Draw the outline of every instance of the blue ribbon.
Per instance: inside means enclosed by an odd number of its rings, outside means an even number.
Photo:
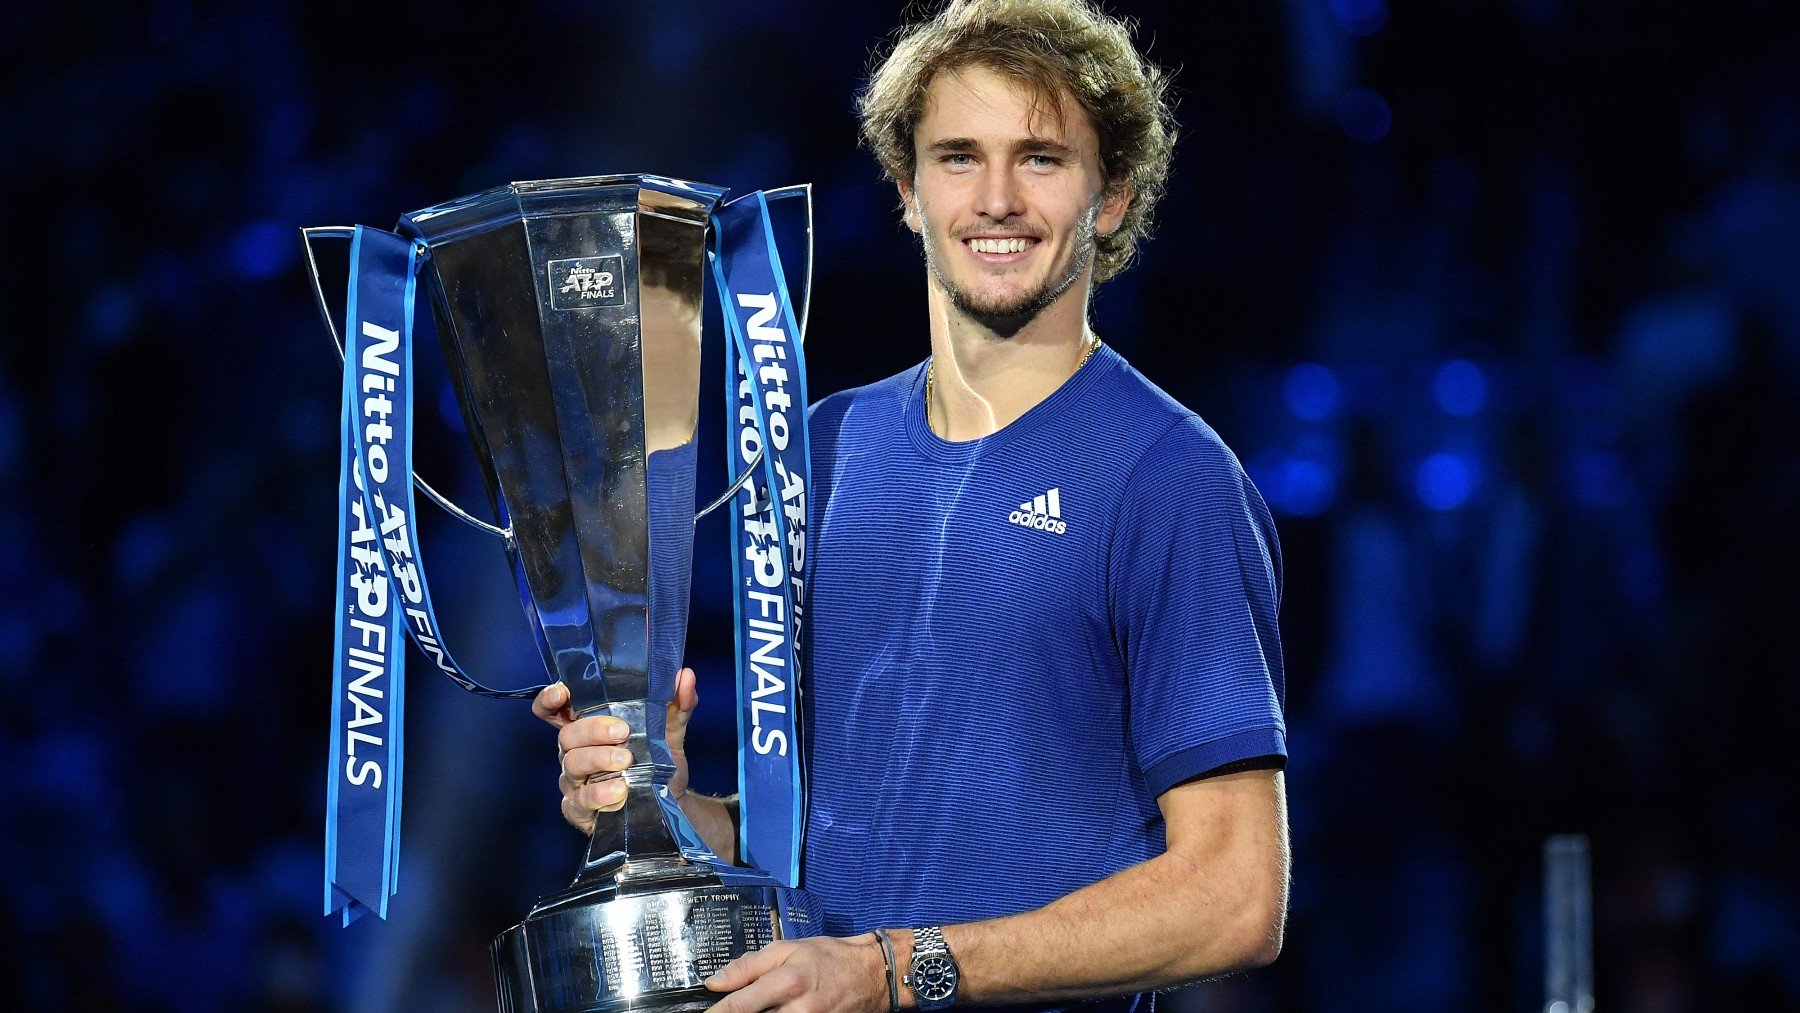
[[[756,191],[721,207],[715,214],[713,269],[727,331],[737,353],[737,369],[727,371],[727,432],[730,473],[736,475],[764,450],[761,471],[738,492],[732,521],[735,625],[739,699],[740,858],[789,886],[798,886],[805,799],[799,715],[806,545],[806,503],[810,480],[804,359],[797,322],[778,255],[765,194]]]
[[[397,888],[403,770],[405,637],[409,636],[432,663],[465,690],[496,698],[530,698],[544,687],[494,691],[467,676],[445,648],[420,560],[412,488],[412,344],[417,272],[425,254],[418,244],[387,232],[358,226],[353,237],[345,339],[339,505],[339,539],[333,709],[326,838],[325,914],[341,913],[345,926],[368,911],[385,918],[387,901]]]
[[[353,239],[342,398],[339,509],[339,540],[333,708],[326,838],[326,915],[341,912],[345,926],[369,910],[385,918],[387,901],[396,889],[394,856],[397,845],[399,763],[402,757],[395,702],[401,698],[404,680],[403,624],[380,535],[387,497],[369,489],[371,446],[377,477],[388,478],[396,466],[388,458],[396,417],[404,430],[410,391],[391,358],[406,320],[390,318],[380,311],[403,307],[413,288],[411,244],[367,243],[360,228]],[[373,309],[384,319],[363,320],[362,307]],[[391,336],[368,345],[364,324],[373,334]]]

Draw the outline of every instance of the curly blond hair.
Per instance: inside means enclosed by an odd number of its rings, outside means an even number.
[[[1164,190],[1176,136],[1167,74],[1142,56],[1131,41],[1132,24],[1101,12],[1090,0],[950,0],[934,17],[901,29],[890,49],[877,53],[869,81],[857,100],[862,139],[889,179],[911,184],[916,168],[915,131],[924,113],[927,91],[937,74],[978,64],[1027,87],[1060,120],[1065,96],[1074,96],[1099,136],[1100,159],[1109,194],[1128,184],[1133,195],[1119,229],[1096,239],[1094,278],[1097,283],[1115,276],[1127,266],[1150,229],[1152,213]]]

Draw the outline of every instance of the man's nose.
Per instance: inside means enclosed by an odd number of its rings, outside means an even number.
[[[1020,187],[1012,172],[1007,167],[1000,167],[986,174],[980,195],[980,211],[986,216],[998,222],[1023,212]]]

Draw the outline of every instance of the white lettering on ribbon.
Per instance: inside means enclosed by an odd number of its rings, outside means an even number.
[[[742,504],[740,517],[745,539],[744,560],[758,589],[748,589],[743,593],[758,604],[762,617],[748,619],[748,633],[756,645],[748,662],[756,683],[751,692],[752,747],[758,754],[786,756],[790,744],[784,728],[763,726],[764,715],[787,715],[791,707],[791,682],[785,657],[791,631],[782,595],[775,593],[791,578],[797,626],[804,560],[805,487],[801,476],[786,469],[777,458],[775,464],[782,488],[774,491],[761,482],[753,482],[748,500]],[[787,333],[775,323],[780,308],[774,292],[737,294],[738,307],[753,311],[745,325],[749,353],[756,372],[756,384],[740,364],[739,452],[747,466],[762,448],[762,437],[755,424],[755,393],[760,387],[769,443],[775,453],[787,450],[791,433],[787,414],[795,407],[789,384]],[[777,494],[789,528],[787,553],[779,546],[772,499]]]

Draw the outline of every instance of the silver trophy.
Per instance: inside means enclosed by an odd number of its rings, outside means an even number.
[[[701,1010],[718,1000],[701,982],[734,958],[779,938],[817,933],[820,919],[807,896],[758,871],[725,865],[711,856],[667,789],[674,767],[665,736],[666,709],[684,648],[693,546],[698,405],[707,227],[720,189],[652,176],[602,176],[515,183],[404,216],[397,231],[427,246],[425,277],[457,396],[500,528],[475,520],[421,483],[421,489],[472,524],[508,534],[508,553],[549,672],[568,687],[577,716],[605,713],[628,722],[633,765],[622,775],[630,788],[622,811],[601,814],[573,884],[539,903],[491,944],[502,1011]]]

